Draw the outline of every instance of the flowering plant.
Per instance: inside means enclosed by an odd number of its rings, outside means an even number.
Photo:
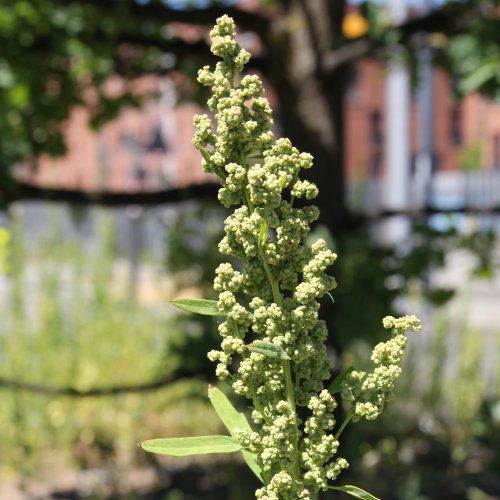
[[[211,402],[231,435],[151,440],[140,443],[145,450],[166,455],[183,455],[242,451],[245,460],[262,484],[255,494],[260,499],[316,499],[321,490],[334,489],[365,499],[375,498],[358,487],[332,484],[348,465],[345,459],[337,456],[340,435],[349,421],[376,419],[392,394],[406,344],[405,330],[420,330],[420,321],[413,315],[398,319],[386,316],[382,325],[391,332],[391,339],[375,347],[372,356],[375,367],[372,373],[348,369],[331,382],[331,364],[325,346],[327,331],[325,323],[318,319],[321,298],[336,286],[335,279],[325,272],[337,257],[320,238],[309,249],[303,242],[320,211],[314,206],[293,207],[296,199],[312,200],[319,192],[315,184],[299,178],[301,170],[311,168],[313,163],[311,155],[299,152],[288,139],[273,140],[272,113],[259,78],[254,75],[239,76],[251,55],[237,44],[234,21],[223,15],[211,32],[211,51],[222,59],[212,72],[208,66],[199,71],[198,81],[213,90],[207,106],[215,115],[216,129],[207,114],[194,116],[196,131],[193,141],[202,154],[204,170],[220,176],[219,200],[226,207],[237,206],[225,222],[225,235],[219,245],[220,253],[240,259],[241,270],[223,262],[216,270],[214,288],[219,294],[218,301],[180,299],[173,303],[186,311],[225,317],[218,329],[222,338],[221,349],[208,353],[209,358],[217,364],[216,373],[219,379],[229,383],[236,394],[249,400],[252,406],[251,423],[234,408],[223,392],[213,386],[208,390]],[[339,394],[348,406],[346,419],[340,425],[333,418]]]

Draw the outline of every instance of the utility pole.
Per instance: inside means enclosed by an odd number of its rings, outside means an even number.
[[[428,34],[420,33],[419,38],[420,45],[418,53],[418,97],[419,119],[419,148],[416,159],[415,180],[415,196],[413,201],[416,208],[421,208],[429,205],[431,196],[432,178],[434,167],[433,152],[434,148],[433,139],[434,130],[433,115],[433,92],[432,49],[428,42]],[[432,8],[432,0],[421,0],[419,6],[419,11],[421,15],[427,14]]]
[[[402,210],[407,208],[410,194],[410,170],[409,116],[410,96],[410,89],[409,74],[401,59],[402,49],[399,45],[393,45],[390,49],[390,59],[388,65],[386,87],[386,160],[384,199],[383,207],[392,210]],[[398,242],[408,234],[409,222],[405,216],[396,216],[389,219],[382,229],[382,238],[384,242],[390,244]],[[406,20],[407,10],[406,0],[388,0],[388,6],[391,20],[394,25],[402,24]]]

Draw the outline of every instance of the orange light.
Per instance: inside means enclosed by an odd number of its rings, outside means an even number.
[[[342,31],[345,38],[349,39],[353,39],[361,37],[367,34],[369,30],[369,25],[367,20],[358,12],[354,11],[347,14],[344,18],[342,24]]]

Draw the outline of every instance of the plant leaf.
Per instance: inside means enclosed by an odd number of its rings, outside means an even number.
[[[181,438],[175,438],[153,439],[142,442],[140,445],[145,451],[163,455],[180,456],[184,456],[201,454],[222,453],[230,453],[238,451],[242,448],[240,444],[235,438],[228,436],[214,435],[212,436],[205,436]]]
[[[476,91],[489,80],[493,78],[497,75],[498,69],[498,63],[496,59],[495,60],[486,62],[481,65],[468,75],[463,78],[460,87],[463,93],[468,93]]]
[[[196,313],[201,315],[220,316],[226,316],[227,314],[218,310],[217,305],[217,301],[204,299],[176,299],[170,302],[176,307],[182,310],[189,312]]]
[[[205,161],[210,165],[212,164],[211,157],[209,153],[203,148],[199,148],[199,150]]]
[[[258,242],[259,247],[261,247],[264,245],[268,238],[268,225],[267,221],[263,221],[261,224],[259,233]]]
[[[358,487],[350,485],[342,486],[337,487],[331,486],[328,488],[344,492],[359,499],[364,500],[381,500],[376,497]]]
[[[234,429],[238,428],[244,430],[253,431],[244,414],[236,410],[224,393],[217,388],[209,385],[209,398],[216,412],[232,436],[234,437]],[[242,453],[246,463],[262,483],[263,481],[262,476],[262,472],[257,462],[254,454],[248,450],[242,449]]]
[[[341,390],[342,384],[348,375],[354,370],[354,366],[350,366],[350,367],[344,370],[334,379],[329,387],[329,391],[333,396],[333,394],[341,392]]]
[[[262,354],[270,358],[285,360],[290,360],[290,358],[283,349],[279,346],[270,342],[263,341],[257,340],[248,346],[250,350],[257,353]]]

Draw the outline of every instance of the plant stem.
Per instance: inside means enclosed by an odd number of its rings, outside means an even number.
[[[250,202],[250,198],[246,189],[244,191],[245,202],[251,214],[253,212],[254,208],[254,207],[251,201]]]
[[[350,411],[346,417],[335,435],[334,439],[337,440],[347,425],[350,421],[353,415],[352,411]]]
[[[292,445],[293,445],[292,478],[298,481],[300,478],[300,466],[298,458],[298,423],[294,391],[294,387],[291,372],[291,364],[289,360],[283,360],[282,365],[285,381],[286,400],[289,404],[294,417],[294,421],[296,432]],[[281,307],[283,303],[278,281],[274,277],[271,270],[262,253],[262,249],[259,244],[258,253],[270,284],[274,302]],[[251,214],[253,212],[254,208],[247,189],[244,189],[244,196],[246,204]]]
[[[297,430],[293,442],[293,449],[292,476],[295,480],[300,480],[300,467],[298,457],[298,422],[296,412],[296,406],[294,394],[294,387],[291,372],[291,364],[289,360],[283,360],[282,365],[285,381],[286,400],[289,404],[294,417],[294,423]],[[282,305],[282,299],[278,282],[274,277],[267,263],[262,256],[261,250],[259,247],[259,254],[271,286],[274,302],[281,307]]]
[[[289,404],[294,415],[294,421],[297,432],[294,438],[293,446],[294,450],[293,457],[293,472],[292,477],[296,480],[300,480],[300,466],[298,458],[298,424],[296,412],[296,405],[294,395],[294,388],[292,379],[291,374],[291,366],[289,360],[283,360],[283,369],[285,377],[285,384],[287,396],[287,400]]]

